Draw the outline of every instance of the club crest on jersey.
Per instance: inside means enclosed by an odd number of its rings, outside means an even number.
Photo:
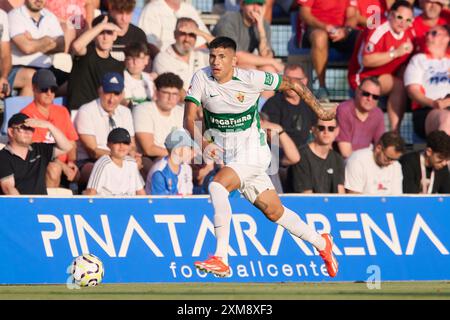
[[[236,97],[242,104],[244,101],[245,97],[243,93],[242,92],[238,92],[238,95],[237,93]]]

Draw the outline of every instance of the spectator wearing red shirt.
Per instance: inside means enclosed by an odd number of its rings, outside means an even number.
[[[49,163],[46,174],[46,184],[47,188],[56,188],[60,186],[62,178],[66,182],[70,182],[75,181],[78,175],[78,170],[75,164],[76,154],[76,140],[78,140],[78,136],[72,123],[68,110],[64,107],[53,104],[57,87],[56,79],[52,71],[45,69],[40,69],[33,76],[32,81],[34,98],[33,102],[20,111],[31,118],[44,120],[51,123],[60,130],[71,143],[73,147],[68,153],[60,156]],[[36,127],[32,137],[32,143],[55,143],[55,139],[49,129],[45,127]]]
[[[302,46],[306,48],[311,47],[311,53],[312,63],[318,77],[320,87],[317,95],[320,101],[329,101],[329,94],[325,83],[326,69],[329,53],[329,47],[333,48],[344,55],[348,59],[353,49],[358,32],[351,27],[356,27],[355,23],[356,9],[354,0],[333,1],[327,0],[298,0],[300,7],[300,15],[301,19],[306,25],[306,31],[303,37]]]
[[[387,9],[387,5],[386,0],[356,0],[357,4],[357,25],[362,29],[366,28],[373,29],[380,25],[382,20],[384,20],[386,13]]]
[[[387,20],[374,30],[366,30],[363,35],[359,38],[354,50],[352,58],[349,67],[348,75],[351,88],[354,89],[360,84],[362,79],[370,76],[374,76],[378,77],[381,87],[381,95],[388,95],[387,106],[387,110],[391,126],[391,130],[396,131],[400,128],[400,123],[406,108],[406,92],[403,83],[403,68],[407,62],[413,50],[413,46],[412,41],[414,37],[411,27],[413,20],[413,9],[409,2],[402,0],[398,0],[390,9]]]
[[[443,11],[443,7],[448,0],[420,0],[419,3],[420,6],[423,11],[421,15],[415,18],[413,26],[415,33],[414,46],[415,52],[425,52],[426,48],[426,35],[429,30],[433,27],[437,25],[445,25],[449,23],[441,14]]]

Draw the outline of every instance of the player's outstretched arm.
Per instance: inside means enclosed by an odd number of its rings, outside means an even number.
[[[283,76],[279,91],[294,90],[307,105],[314,111],[318,118],[325,121],[330,120],[335,118],[335,111],[337,104],[333,104],[330,108],[325,108],[317,99],[309,89],[308,87],[304,85],[301,81],[296,81],[284,76]]]

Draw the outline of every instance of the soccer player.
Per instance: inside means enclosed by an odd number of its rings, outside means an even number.
[[[265,90],[294,90],[310,106],[320,119],[333,119],[336,111],[323,109],[311,92],[300,82],[272,73],[253,70],[244,70],[236,67],[236,44],[232,39],[225,37],[218,37],[210,43],[209,66],[194,73],[186,98],[185,119],[185,127],[193,137],[197,136],[194,122],[197,116],[197,108],[202,105],[206,132],[202,140],[205,158],[225,163],[208,187],[214,209],[214,223],[217,242],[215,254],[205,261],[194,262],[198,269],[223,277],[229,276],[228,251],[232,211],[228,196],[230,192],[237,189],[270,220],[282,226],[292,234],[312,244],[319,252],[324,261],[330,276],[334,277],[338,270],[338,264],[332,252],[333,243],[331,235],[318,233],[301,220],[297,214],[283,206],[266,171],[271,161],[271,155],[264,131],[261,129],[257,107],[260,93]]]

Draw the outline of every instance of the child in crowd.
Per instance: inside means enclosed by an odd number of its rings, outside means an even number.
[[[156,195],[182,195],[184,196],[193,194],[193,178],[191,165],[189,165],[194,155],[193,149],[199,149],[198,145],[193,141],[188,133],[183,129],[176,129],[169,134],[165,141],[165,146],[170,154],[155,163],[147,176],[146,189],[147,194]]]
[[[122,103],[123,105],[131,107],[144,102],[152,100],[154,92],[154,83],[151,74],[143,71],[150,62],[150,54],[148,46],[144,43],[135,42],[128,45],[124,50],[125,56],[125,69],[124,73],[125,85],[125,97]]]
[[[123,128],[115,128],[109,134],[107,140],[110,151],[110,155],[104,155],[96,161],[88,182],[87,188],[83,195],[121,196],[145,195],[144,182],[139,172],[138,166],[134,158],[127,156],[130,150],[131,140],[129,132]]]

